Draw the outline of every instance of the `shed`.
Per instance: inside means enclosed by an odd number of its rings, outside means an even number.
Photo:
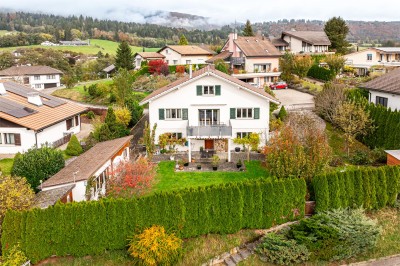
[[[396,166],[396,165],[400,165],[400,150],[385,150],[385,151],[387,154],[387,165]]]

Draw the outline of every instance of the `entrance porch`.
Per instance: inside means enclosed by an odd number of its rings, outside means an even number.
[[[230,136],[226,138],[187,138],[188,144],[188,161],[191,163],[192,159],[199,160],[211,159],[215,154],[222,160],[226,161],[231,162],[231,149],[232,141]]]

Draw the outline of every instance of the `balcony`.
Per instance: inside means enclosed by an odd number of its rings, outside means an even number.
[[[245,64],[245,58],[243,57],[231,57],[231,63],[234,65],[240,65]]]
[[[232,135],[232,125],[219,124],[218,125],[214,125],[194,126],[187,126],[187,135],[188,137],[207,138],[216,138],[231,137]]]

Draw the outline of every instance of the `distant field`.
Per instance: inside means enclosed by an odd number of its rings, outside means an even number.
[[[65,51],[71,51],[86,54],[96,55],[100,50],[104,54],[108,53],[114,55],[116,54],[117,46],[118,48],[118,43],[116,42],[106,40],[90,39],[90,46],[43,46],[39,45],[23,46],[14,47],[0,48],[0,52],[7,51],[12,51],[18,48],[40,48],[53,49]],[[132,52],[134,53],[142,51],[142,47],[131,46]],[[145,48],[146,51],[153,52],[159,50],[159,48]],[[0,36],[4,35],[8,31],[0,31]]]

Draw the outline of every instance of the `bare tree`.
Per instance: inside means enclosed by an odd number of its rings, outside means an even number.
[[[333,124],[335,124],[334,116],[336,115],[337,107],[346,101],[345,89],[344,85],[336,83],[326,83],[324,86],[323,91],[318,94],[315,98],[315,109],[317,113],[327,121]]]

